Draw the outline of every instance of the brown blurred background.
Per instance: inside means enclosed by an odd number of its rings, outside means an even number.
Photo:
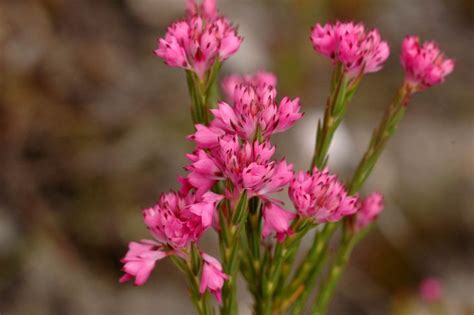
[[[168,24],[183,16],[184,0],[0,0],[0,314],[193,314],[186,294],[184,279],[169,261],[160,262],[149,282],[141,288],[118,284],[121,256],[125,253],[128,241],[149,237],[142,223],[141,208],[154,203],[160,192],[177,187],[175,178],[186,162],[184,155],[192,146],[184,137],[191,132],[189,104],[183,71],[167,67],[151,53],[158,37],[163,35]],[[428,307],[418,300],[417,285],[426,276],[437,276],[444,285],[447,314],[474,314],[474,210],[472,198],[474,191],[474,5],[473,0],[226,0],[221,0],[219,9],[236,23],[245,40],[238,54],[225,63],[224,72],[250,73],[260,69],[272,70],[279,76],[279,95],[300,96],[306,116],[289,132],[277,137],[279,155],[284,155],[300,169],[308,166],[313,145],[316,119],[323,111],[331,68],[329,62],[313,52],[308,37],[311,24],[337,18],[362,21],[370,27],[378,27],[391,46],[392,54],[383,71],[365,78],[332,147],[331,168],[343,178],[349,177],[367,144],[370,133],[403,78],[398,58],[402,38],[409,33],[438,41],[447,55],[457,59],[457,68],[445,83],[413,97],[407,116],[379,163],[366,188],[385,193],[387,206],[375,231],[360,245],[338,293],[331,314],[428,314]],[[250,314],[248,295],[242,294],[242,314]],[[205,238],[212,248],[212,232]]]

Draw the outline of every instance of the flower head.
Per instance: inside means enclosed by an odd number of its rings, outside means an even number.
[[[380,214],[384,207],[384,201],[383,197],[380,193],[374,192],[361,201],[360,209],[358,211],[356,215],[355,225],[356,231],[364,228],[377,219],[378,215]]]
[[[174,23],[169,27],[166,36],[158,40],[158,47],[154,50],[155,55],[163,59],[166,64],[172,67],[180,67],[195,72],[202,81],[210,69],[217,62],[221,62],[227,59],[238,50],[243,39],[238,36],[236,30],[226,18],[221,16],[217,16],[217,12],[215,8],[215,1],[211,0],[205,0],[200,7],[193,1],[188,1],[188,18]]]
[[[211,224],[217,202],[222,198],[212,192],[208,192],[200,196],[193,192],[190,192],[184,196],[178,193],[170,192],[161,195],[160,199],[156,205],[143,211],[145,224],[156,239],[161,243],[166,244],[174,248],[180,248],[188,246],[191,242],[195,242],[199,239],[201,235]]]
[[[201,278],[200,282],[199,291],[202,295],[208,289],[216,298],[220,304],[222,300],[222,296],[221,291],[224,284],[224,281],[228,279],[228,275],[223,272],[222,266],[220,262],[212,256],[202,253],[202,257],[204,261]]]
[[[317,223],[326,222],[334,222],[339,221],[342,217],[356,213],[358,209],[357,202],[357,197],[348,195],[344,186],[335,175],[330,175],[327,169],[319,171],[316,167],[311,175],[309,172],[300,172],[296,174],[290,184],[289,193],[290,198],[294,204],[299,214],[305,217],[312,217]]]
[[[220,102],[217,109],[211,110],[215,117],[210,126],[223,130],[229,134],[235,134],[247,141],[253,141],[259,138],[264,140],[268,140],[272,134],[285,131],[294,125],[303,115],[300,111],[299,97],[291,100],[285,96],[278,105],[276,99],[276,91],[275,87],[264,82],[256,85],[246,82],[235,86],[233,91],[231,104],[224,102]]]
[[[420,45],[419,38],[415,36],[407,36],[404,40],[402,46],[401,63],[405,71],[405,81],[416,90],[421,90],[428,87],[442,83],[447,75],[448,75],[454,70],[454,63],[453,59],[447,59],[442,53],[436,43],[432,41],[428,41]]]
[[[292,221],[296,216],[295,214],[284,209],[275,203],[267,202],[263,209],[263,215],[264,223],[262,231],[262,237],[265,238],[274,231],[278,241],[283,241],[286,236],[293,234],[290,226]]]
[[[276,89],[277,81],[277,77],[272,73],[263,71],[259,71],[253,75],[230,75],[223,79],[222,83],[222,87],[225,94],[229,100],[234,99],[234,93],[236,88],[241,84],[245,83],[260,87],[268,86],[272,86]]]
[[[443,294],[443,289],[442,285],[439,280],[435,278],[429,277],[430,278],[425,278],[421,283],[419,289],[420,294],[423,300],[424,300],[429,303],[435,302],[441,299]]]
[[[120,261],[125,264],[122,269],[125,273],[120,279],[121,284],[135,277],[135,285],[142,285],[146,282],[155,266],[156,262],[157,261],[167,256],[169,253],[165,252],[160,244],[154,241],[147,240],[143,240],[140,242],[130,242],[128,251],[125,257]]]
[[[356,77],[362,74],[367,73],[376,72],[380,70],[389,55],[389,47],[387,43],[381,40],[379,31],[375,29],[366,33],[363,24],[359,23],[355,24],[351,22],[347,23],[336,22],[336,24],[327,24],[323,25],[317,24],[311,29],[311,39],[313,46],[316,51],[329,58],[335,63],[342,63],[345,73],[350,77]]]

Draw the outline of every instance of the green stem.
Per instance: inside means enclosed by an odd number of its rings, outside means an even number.
[[[223,302],[221,308],[221,314],[230,315],[234,315],[238,314],[238,309],[236,293],[236,284],[240,262],[239,254],[240,254],[241,230],[247,218],[248,212],[248,201],[246,191],[241,196],[233,212],[226,217],[223,213],[222,209],[220,209],[220,217],[221,233],[219,233],[220,241],[221,255],[223,258],[223,268],[225,273],[229,275],[229,279],[225,282],[222,290]]]
[[[342,240],[339,248],[334,262],[330,270],[327,280],[323,284],[320,291],[316,302],[313,307],[312,311],[312,315],[322,315],[326,314],[328,305],[332,295],[336,287],[344,269],[349,259],[352,250],[357,240],[350,235],[345,233]]]

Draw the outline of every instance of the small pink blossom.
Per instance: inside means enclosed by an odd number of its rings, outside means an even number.
[[[419,38],[415,36],[407,36],[404,40],[402,46],[401,63],[405,71],[406,82],[418,91],[428,87],[442,83],[447,75],[448,75],[453,71],[455,63],[453,59],[447,59],[440,50],[437,44],[432,41],[428,41],[420,45]]]
[[[290,226],[292,221],[296,216],[295,214],[284,209],[275,203],[267,202],[263,209],[263,217],[264,221],[262,233],[262,237],[265,238],[274,231],[279,242],[283,241],[287,235],[291,235],[292,231]]]
[[[364,228],[370,224],[377,219],[378,215],[380,214],[384,207],[384,201],[383,197],[380,193],[374,192],[362,200],[359,210],[356,215],[355,227],[357,231]]]
[[[120,279],[121,284],[135,277],[135,285],[141,286],[146,282],[155,266],[156,262],[157,261],[162,259],[168,255],[162,248],[160,244],[154,241],[147,240],[143,240],[140,242],[130,242],[128,251],[125,257],[120,261],[125,264],[122,269],[125,273]]]
[[[225,280],[228,280],[228,275],[223,272],[222,266],[220,262],[212,256],[202,253],[202,257],[204,261],[201,278],[200,282],[199,291],[202,295],[207,289],[215,296],[217,301],[220,303],[222,302],[222,296],[221,291]]]
[[[276,89],[277,82],[277,78],[273,73],[269,72],[262,71],[258,71],[255,75],[230,75],[223,79],[222,84],[222,88],[225,94],[229,100],[234,99],[234,93],[236,88],[240,85],[244,83],[262,87],[265,86],[272,86]]]
[[[328,222],[337,222],[345,216],[356,213],[358,209],[357,201],[358,197],[349,196],[343,184],[339,181],[335,175],[330,175],[327,169],[319,171],[316,167],[311,175],[309,172],[300,172],[296,174],[290,184],[289,191],[289,196],[296,208],[299,214],[305,217],[312,217],[317,223]]]
[[[316,51],[329,58],[335,63],[341,63],[344,67],[345,72],[348,77],[353,78],[365,73],[377,72],[382,68],[389,55],[389,47],[387,43],[381,40],[379,31],[375,29],[367,33],[362,23],[354,24],[353,22],[345,23],[337,22],[335,24],[327,24],[323,25],[317,24],[311,29],[311,39],[313,46]]]
[[[212,220],[215,210],[216,204],[222,197],[211,192],[207,192],[203,195],[199,196],[191,192],[184,196],[174,192],[170,192],[161,195],[160,199],[156,205],[143,211],[145,224],[156,239],[161,243],[166,244],[174,248],[180,248],[188,246],[192,242],[196,242],[204,231],[211,226]]]
[[[225,102],[220,102],[217,108],[210,111],[215,115],[215,119],[211,122],[211,126],[217,128],[224,130],[227,134],[235,134],[247,141],[253,141],[259,138],[264,140],[268,140],[272,134],[285,131],[294,125],[303,115],[300,111],[299,97],[292,100],[286,97],[278,105],[276,101],[276,89],[271,85],[263,84],[257,85],[253,85],[249,83],[243,83],[236,86],[232,95],[233,99],[232,105]]]
[[[167,33],[164,38],[160,38],[158,42],[158,47],[154,51],[155,55],[163,59],[166,64],[172,67],[180,67],[195,72],[201,80],[204,80],[207,73],[216,62],[221,62],[226,60],[238,50],[243,39],[237,35],[236,30],[228,20],[224,17],[216,17],[212,5],[212,1],[204,1],[202,7],[198,10],[202,15],[193,15],[187,19],[173,23],[168,29]],[[188,2],[188,12],[194,12],[196,8],[194,2]]]
[[[429,303],[432,303],[438,301],[442,298],[443,294],[443,288],[441,283],[438,279],[430,277],[425,279],[421,282],[419,289],[420,294],[423,300]]]

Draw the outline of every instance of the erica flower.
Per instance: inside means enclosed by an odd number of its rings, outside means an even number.
[[[289,195],[295,206],[299,214],[303,216],[313,218],[317,223],[326,222],[334,222],[339,221],[342,217],[356,213],[358,209],[357,204],[357,197],[348,196],[345,188],[335,175],[330,175],[327,169],[320,171],[315,167],[312,174],[305,172],[300,172],[295,175],[289,187]]]
[[[223,272],[221,264],[218,260],[211,256],[204,253],[202,253],[202,257],[204,261],[201,278],[200,282],[199,291],[202,295],[208,289],[216,298],[219,303],[222,303],[222,298],[221,291],[224,284],[224,281],[228,279],[228,275]]]
[[[155,266],[155,262],[169,255],[162,248],[160,244],[154,241],[147,240],[143,240],[140,242],[130,242],[128,251],[125,257],[121,260],[124,265],[122,269],[125,273],[120,279],[121,284],[135,277],[135,285],[142,285],[146,282]]]
[[[143,211],[145,224],[156,239],[161,243],[166,244],[174,248],[180,248],[188,246],[191,242],[195,242],[199,239],[201,235],[211,224],[217,202],[222,198],[219,195],[209,192],[199,196],[191,192],[184,196],[178,193],[170,192],[161,195],[160,199],[156,205]]]
[[[295,214],[288,211],[282,208],[275,203],[267,202],[263,209],[263,215],[264,223],[262,233],[262,237],[266,238],[270,233],[275,232],[278,241],[283,241],[286,236],[292,233],[290,226],[292,221],[296,216]]]
[[[421,283],[419,289],[420,294],[423,300],[429,303],[435,302],[441,299],[443,294],[443,290],[442,285],[438,279],[429,277],[429,278],[424,279]]]
[[[239,192],[247,189],[249,196],[259,196],[263,198],[269,198],[266,195],[279,191],[290,182],[293,175],[293,166],[284,160],[278,161],[270,161],[276,149],[267,142],[261,143],[257,141],[253,142],[241,142],[238,137],[234,136],[225,136],[218,138],[216,146],[208,150],[199,149],[194,153],[187,156],[192,163],[185,169],[189,171],[188,178],[189,182],[198,189],[204,187],[208,189],[214,185],[218,180],[226,180],[233,184],[233,189]]]
[[[360,208],[356,214],[355,225],[356,231],[364,228],[374,221],[375,221],[378,216],[384,208],[384,202],[383,197],[380,193],[374,192],[365,198],[361,203]]]
[[[291,99],[285,97],[277,105],[276,98],[276,90],[274,86],[263,83],[256,85],[249,83],[243,83],[236,86],[233,91],[231,104],[224,102],[220,102],[217,109],[212,109],[215,119],[211,122],[211,126],[225,131],[228,134],[235,134],[247,141],[253,141],[260,137],[263,140],[268,140],[272,134],[285,131],[291,127],[298,120],[303,116],[300,110],[299,98]]]
[[[409,36],[404,39],[402,46],[401,59],[401,63],[405,71],[405,78],[408,84],[417,90],[420,90],[443,82],[446,76],[450,74],[454,68],[454,61],[451,59],[447,59],[442,53],[435,42],[429,41],[420,46],[419,38],[415,36]]]
[[[209,70],[217,61],[221,62],[227,59],[239,49],[242,39],[237,35],[236,30],[232,25],[225,17],[217,16],[217,12],[215,8],[215,1],[209,0],[205,0],[201,6],[197,6],[194,1],[188,1],[188,18],[174,23],[168,29],[167,33],[164,38],[160,38],[158,42],[158,48],[153,52],[159,57],[163,59],[166,64],[172,67],[180,67],[195,72],[202,81]]]
[[[379,32],[375,29],[366,33],[363,24],[359,23],[355,24],[351,22],[347,23],[336,22],[336,24],[327,24],[323,25],[317,24],[311,29],[311,39],[313,46],[316,51],[329,58],[335,63],[342,63],[345,73],[350,77],[356,77],[361,74],[375,72],[381,69],[389,54],[389,47],[387,43],[381,40]]]
[[[222,82],[222,86],[223,90],[227,97],[227,99],[232,100],[234,96],[235,89],[241,84],[245,83],[260,87],[267,86],[272,86],[276,89],[277,80],[276,76],[272,73],[263,71],[259,71],[254,75],[231,75],[224,78]]]

